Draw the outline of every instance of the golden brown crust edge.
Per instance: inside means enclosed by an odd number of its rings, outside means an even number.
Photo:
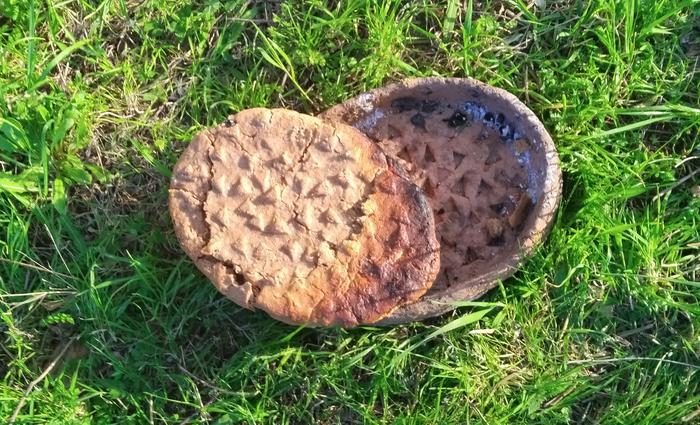
[[[383,206],[372,213],[358,239],[360,251],[353,260],[349,268],[354,277],[354,284],[348,287],[345,296],[340,299],[326,299],[316,307],[310,321],[326,325],[337,324],[347,327],[376,322],[389,314],[400,306],[416,301],[428,290],[439,270],[439,244],[435,236],[432,212],[421,190],[391,168],[379,174],[373,183],[373,191],[364,207]],[[326,322],[332,316],[336,323]]]

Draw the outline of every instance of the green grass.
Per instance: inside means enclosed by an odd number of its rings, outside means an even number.
[[[591,1],[526,1],[312,1],[256,2],[241,0],[0,0],[0,422],[7,422],[30,385],[56,359],[53,369],[31,389],[16,423],[206,423],[595,424],[661,424],[700,423],[700,198],[698,194],[700,158],[700,2],[679,0]],[[276,105],[314,114],[339,101],[405,76],[471,76],[515,93],[539,115],[557,143],[564,172],[564,197],[550,237],[527,265],[480,301],[439,319],[403,327],[317,330],[290,327],[237,307],[220,296],[178,248],[166,210],[169,169],[195,132],[242,108]]]

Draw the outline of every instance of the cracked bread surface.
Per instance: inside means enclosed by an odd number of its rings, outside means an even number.
[[[432,211],[421,190],[409,181],[398,166],[384,155],[378,147],[357,131],[342,124],[330,124],[316,118],[289,111],[258,109],[245,110],[231,117],[225,124],[197,135],[175,166],[171,182],[169,205],[176,233],[186,253],[223,294],[242,306],[261,309],[278,319],[289,323],[322,326],[338,325],[347,327],[376,322],[398,307],[417,300],[431,286],[439,270],[439,244],[435,236]]]

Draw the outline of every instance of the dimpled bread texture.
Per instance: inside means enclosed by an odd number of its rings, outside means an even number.
[[[376,146],[359,132],[342,124],[328,124],[316,118],[284,110],[251,109],[238,113],[221,126],[197,135],[174,168],[170,191],[170,209],[177,235],[185,251],[221,292],[241,306],[262,309],[279,320],[295,324],[348,327],[375,322],[402,305],[415,301],[431,286],[439,270],[439,244],[436,238],[432,213],[422,191],[401,174]]]
[[[437,233],[441,246],[441,270],[429,294],[445,290],[454,284],[480,276],[492,269],[493,265],[506,258],[518,245],[520,233],[533,205],[533,200],[528,193],[529,179],[527,171],[519,161],[520,154],[529,152],[530,143],[507,126],[505,116],[487,111],[483,106],[473,104],[468,112],[450,103],[409,97],[395,99],[365,119],[358,119],[351,115],[344,117],[342,107],[322,115],[324,119],[352,124],[378,143],[388,156],[395,157],[413,181],[424,190],[433,209]]]

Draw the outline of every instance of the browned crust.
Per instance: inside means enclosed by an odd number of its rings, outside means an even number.
[[[186,253],[223,294],[245,308],[261,308],[279,320],[294,324],[355,326],[379,320],[401,305],[417,300],[431,285],[439,269],[439,245],[435,235],[432,213],[420,189],[389,164],[381,151],[358,131],[341,124],[329,125],[315,118],[288,111],[256,109],[243,112],[231,117],[226,125],[204,132],[196,137],[175,166],[171,185],[169,205],[176,233]],[[320,170],[303,171],[308,157],[313,154],[314,145],[334,137],[349,151],[341,155],[356,158],[351,162],[358,181],[367,181],[358,185],[354,207],[340,212],[354,230],[333,245],[316,238],[317,234],[295,222],[305,204],[312,202],[301,190],[295,200],[283,196],[293,190],[294,176],[312,173]],[[240,154],[240,158],[255,158],[260,143],[285,143],[298,162],[290,166],[290,175],[274,181],[280,186],[281,198],[269,200],[273,205],[257,205],[261,210],[266,209],[282,220],[290,220],[283,227],[294,230],[289,234],[267,233],[267,225],[252,236],[245,233],[254,232],[244,226],[232,229],[225,218],[237,210],[244,198],[228,197],[221,189],[223,179],[236,177],[223,160]],[[228,243],[223,235],[232,235],[236,244],[248,236],[258,247],[275,249],[275,243],[302,241],[299,253],[291,253],[284,263],[277,254],[248,257],[237,254],[242,247],[219,250],[212,247]],[[294,260],[316,262],[308,266],[309,274],[298,276],[289,271],[297,265]],[[301,139],[281,134],[279,126],[290,122]],[[313,211],[319,221],[323,219],[320,211]],[[273,272],[270,261],[281,269]],[[285,140],[269,140],[274,136]],[[251,193],[250,199],[261,194]],[[274,157],[268,163],[277,163]]]
[[[330,317],[334,317],[342,326],[351,326],[361,323],[372,323],[382,318],[399,306],[416,300],[428,290],[424,282],[432,282],[439,270],[439,245],[434,235],[433,215],[421,190],[392,169],[380,173],[373,183],[373,192],[369,197],[370,204],[380,206],[370,217],[370,222],[359,236],[360,254],[352,259],[350,270],[352,281],[344,297],[324,299],[315,309],[311,320],[322,323]],[[329,279],[333,276],[322,276]]]

